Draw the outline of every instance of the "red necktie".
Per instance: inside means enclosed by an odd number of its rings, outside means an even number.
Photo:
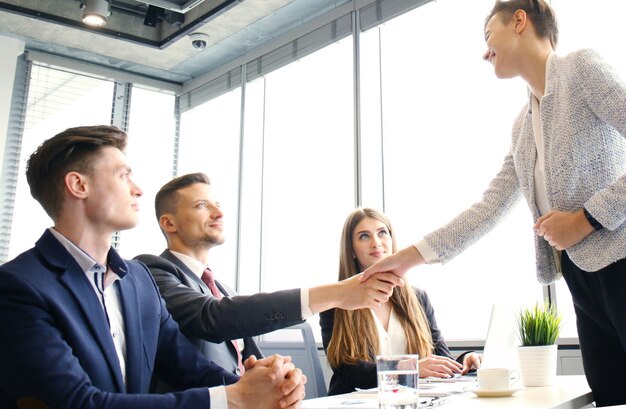
[[[223,298],[223,296],[216,285],[214,277],[211,270],[207,267],[202,274],[201,279],[207,286],[210,290],[212,294],[215,298],[219,300]],[[232,343],[237,353],[237,358],[240,374],[244,373],[245,369],[242,362],[242,356],[240,351],[239,346],[236,340],[231,340]]]

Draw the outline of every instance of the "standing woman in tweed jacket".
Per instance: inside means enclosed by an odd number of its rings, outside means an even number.
[[[514,123],[510,150],[499,172],[484,193],[483,198],[443,227],[429,234],[416,244],[403,249],[366,270],[363,279],[378,272],[391,271],[402,277],[409,268],[425,263],[448,262],[492,229],[522,196],[528,204],[534,219],[537,276],[540,283],[548,284],[563,276],[571,292],[577,317],[577,325],[585,373],[598,407],[626,403],[626,270],[626,84],[594,50],[581,50],[562,57],[554,53],[558,38],[558,29],[553,9],[543,0],[511,0],[496,2],[485,22],[486,52],[482,58],[492,64],[497,78],[522,77],[529,87],[529,100]]]

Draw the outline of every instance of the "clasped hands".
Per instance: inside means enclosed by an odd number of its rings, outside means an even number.
[[[226,387],[227,396],[229,409],[249,408],[264,409],[285,409],[298,408],[305,395],[304,385],[308,382],[306,376],[291,361],[291,356],[284,357],[276,354],[271,356],[257,360],[256,356],[251,356],[243,363],[246,370],[237,383]]]

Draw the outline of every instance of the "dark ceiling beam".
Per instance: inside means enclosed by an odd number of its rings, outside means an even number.
[[[156,39],[146,37],[108,28],[107,26],[99,27],[94,27],[86,25],[82,21],[38,10],[0,1],[0,9],[9,12],[61,25],[78,29],[153,48],[164,49],[183,37],[203,26],[209,21],[243,1],[244,0],[225,0],[218,5],[210,9],[203,12],[193,20],[182,24],[179,29],[161,38],[157,37]],[[143,20],[144,16],[140,16],[141,20],[138,24],[142,25],[144,30],[156,30],[150,32],[154,34],[159,31],[155,28],[147,26],[143,26]]]
[[[161,41],[154,40],[139,36],[126,33],[119,31],[106,28],[106,26],[98,27],[88,26],[80,20],[73,19],[36,10],[0,1],[0,10],[2,10],[48,22],[78,29],[85,31],[103,35],[114,38],[154,48],[160,48]]]

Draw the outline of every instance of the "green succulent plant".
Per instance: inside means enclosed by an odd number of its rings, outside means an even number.
[[[555,305],[545,302],[542,306],[538,303],[533,307],[522,309],[519,314],[518,319],[518,333],[522,346],[531,346],[550,345],[555,344],[560,334],[562,317],[557,311]]]

